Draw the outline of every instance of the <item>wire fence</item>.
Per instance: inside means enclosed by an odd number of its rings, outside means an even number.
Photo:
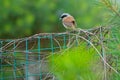
[[[115,67],[109,64],[106,59],[106,55],[104,45],[105,44],[109,34],[109,28],[107,27],[100,27],[96,28],[88,30],[80,30],[76,32],[67,33],[69,32],[61,33],[42,33],[34,35],[29,37],[18,39],[6,39],[8,40],[1,39],[0,42],[0,80],[50,80],[50,79],[54,80],[54,77],[52,73],[49,73],[49,67],[47,57],[52,54],[56,52],[60,51],[64,49],[67,49],[73,46],[73,45],[77,46],[82,43],[85,42],[86,44],[86,46],[92,46],[96,51],[102,60],[104,64],[104,70],[105,72],[107,67],[108,67],[112,70],[118,73],[119,69],[117,64],[116,63]],[[102,47],[99,50],[95,47],[98,46]],[[118,57],[114,59],[117,61],[118,59]],[[106,78],[106,75],[104,75],[104,78]],[[106,72],[104,73],[108,74]],[[54,67],[54,62],[53,65]]]

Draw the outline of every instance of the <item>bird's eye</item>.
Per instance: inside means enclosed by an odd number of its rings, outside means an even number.
[[[75,24],[75,21],[72,21],[73,24]]]

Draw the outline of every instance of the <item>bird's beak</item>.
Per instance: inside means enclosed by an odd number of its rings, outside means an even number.
[[[59,20],[62,20],[62,18],[59,18]]]

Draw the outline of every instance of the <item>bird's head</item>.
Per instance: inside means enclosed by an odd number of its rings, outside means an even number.
[[[61,20],[66,17],[71,16],[69,13],[64,13],[60,16],[60,20]]]

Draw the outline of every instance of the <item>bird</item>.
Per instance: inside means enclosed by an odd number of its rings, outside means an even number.
[[[60,15],[60,20],[62,20],[62,23],[65,28],[69,31],[74,31],[76,28],[76,22],[73,16],[72,16],[68,13],[62,13],[61,17]]]

